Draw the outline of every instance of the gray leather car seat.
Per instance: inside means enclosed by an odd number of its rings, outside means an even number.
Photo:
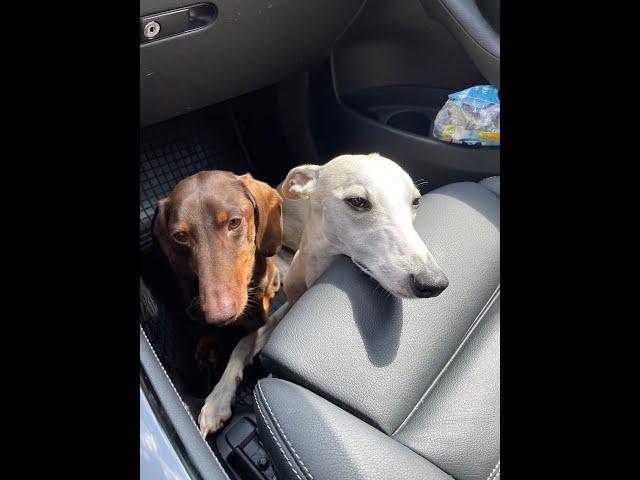
[[[403,300],[390,296],[346,258],[339,259],[293,307],[274,332],[261,354],[262,364],[278,378],[261,379],[254,392],[259,433],[279,478],[318,480],[328,478],[438,479],[443,478],[496,480],[500,477],[499,452],[499,389],[500,236],[499,177],[485,185],[468,182],[453,184],[434,190],[423,197],[414,226],[449,278],[449,287],[437,298]]]

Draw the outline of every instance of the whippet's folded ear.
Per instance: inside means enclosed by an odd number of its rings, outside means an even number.
[[[294,200],[299,199],[308,199],[309,197],[316,187],[318,176],[322,166],[314,165],[308,164],[310,165],[303,165],[293,168],[288,174],[282,186],[283,195],[288,199]]]

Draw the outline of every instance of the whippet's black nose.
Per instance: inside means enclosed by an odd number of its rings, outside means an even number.
[[[435,275],[426,273],[420,273],[410,275],[410,283],[412,290],[416,296],[421,298],[436,297],[449,286],[449,281],[443,272]]]

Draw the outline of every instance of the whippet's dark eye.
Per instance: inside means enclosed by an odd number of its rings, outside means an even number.
[[[420,202],[420,197],[417,197],[413,200],[412,205],[415,207],[419,206]]]
[[[229,221],[228,226],[229,230],[233,230],[237,229],[240,225],[242,221],[242,219],[240,218],[233,218]]]
[[[176,241],[180,243],[185,243],[188,239],[188,235],[187,233],[178,231],[172,234],[172,238]]]
[[[368,210],[372,207],[369,201],[361,197],[351,197],[345,199],[345,202],[351,206],[353,208],[357,210]]]

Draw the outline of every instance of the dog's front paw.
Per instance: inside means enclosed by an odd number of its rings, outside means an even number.
[[[200,432],[203,438],[206,438],[209,433],[213,433],[219,430],[223,426],[224,422],[231,417],[231,402],[223,398],[219,399],[215,398],[211,400],[207,399],[204,404],[199,414],[198,421]]]
[[[200,369],[204,369],[208,363],[215,364],[217,361],[217,347],[214,339],[206,334],[200,337],[196,346],[194,357]]]

